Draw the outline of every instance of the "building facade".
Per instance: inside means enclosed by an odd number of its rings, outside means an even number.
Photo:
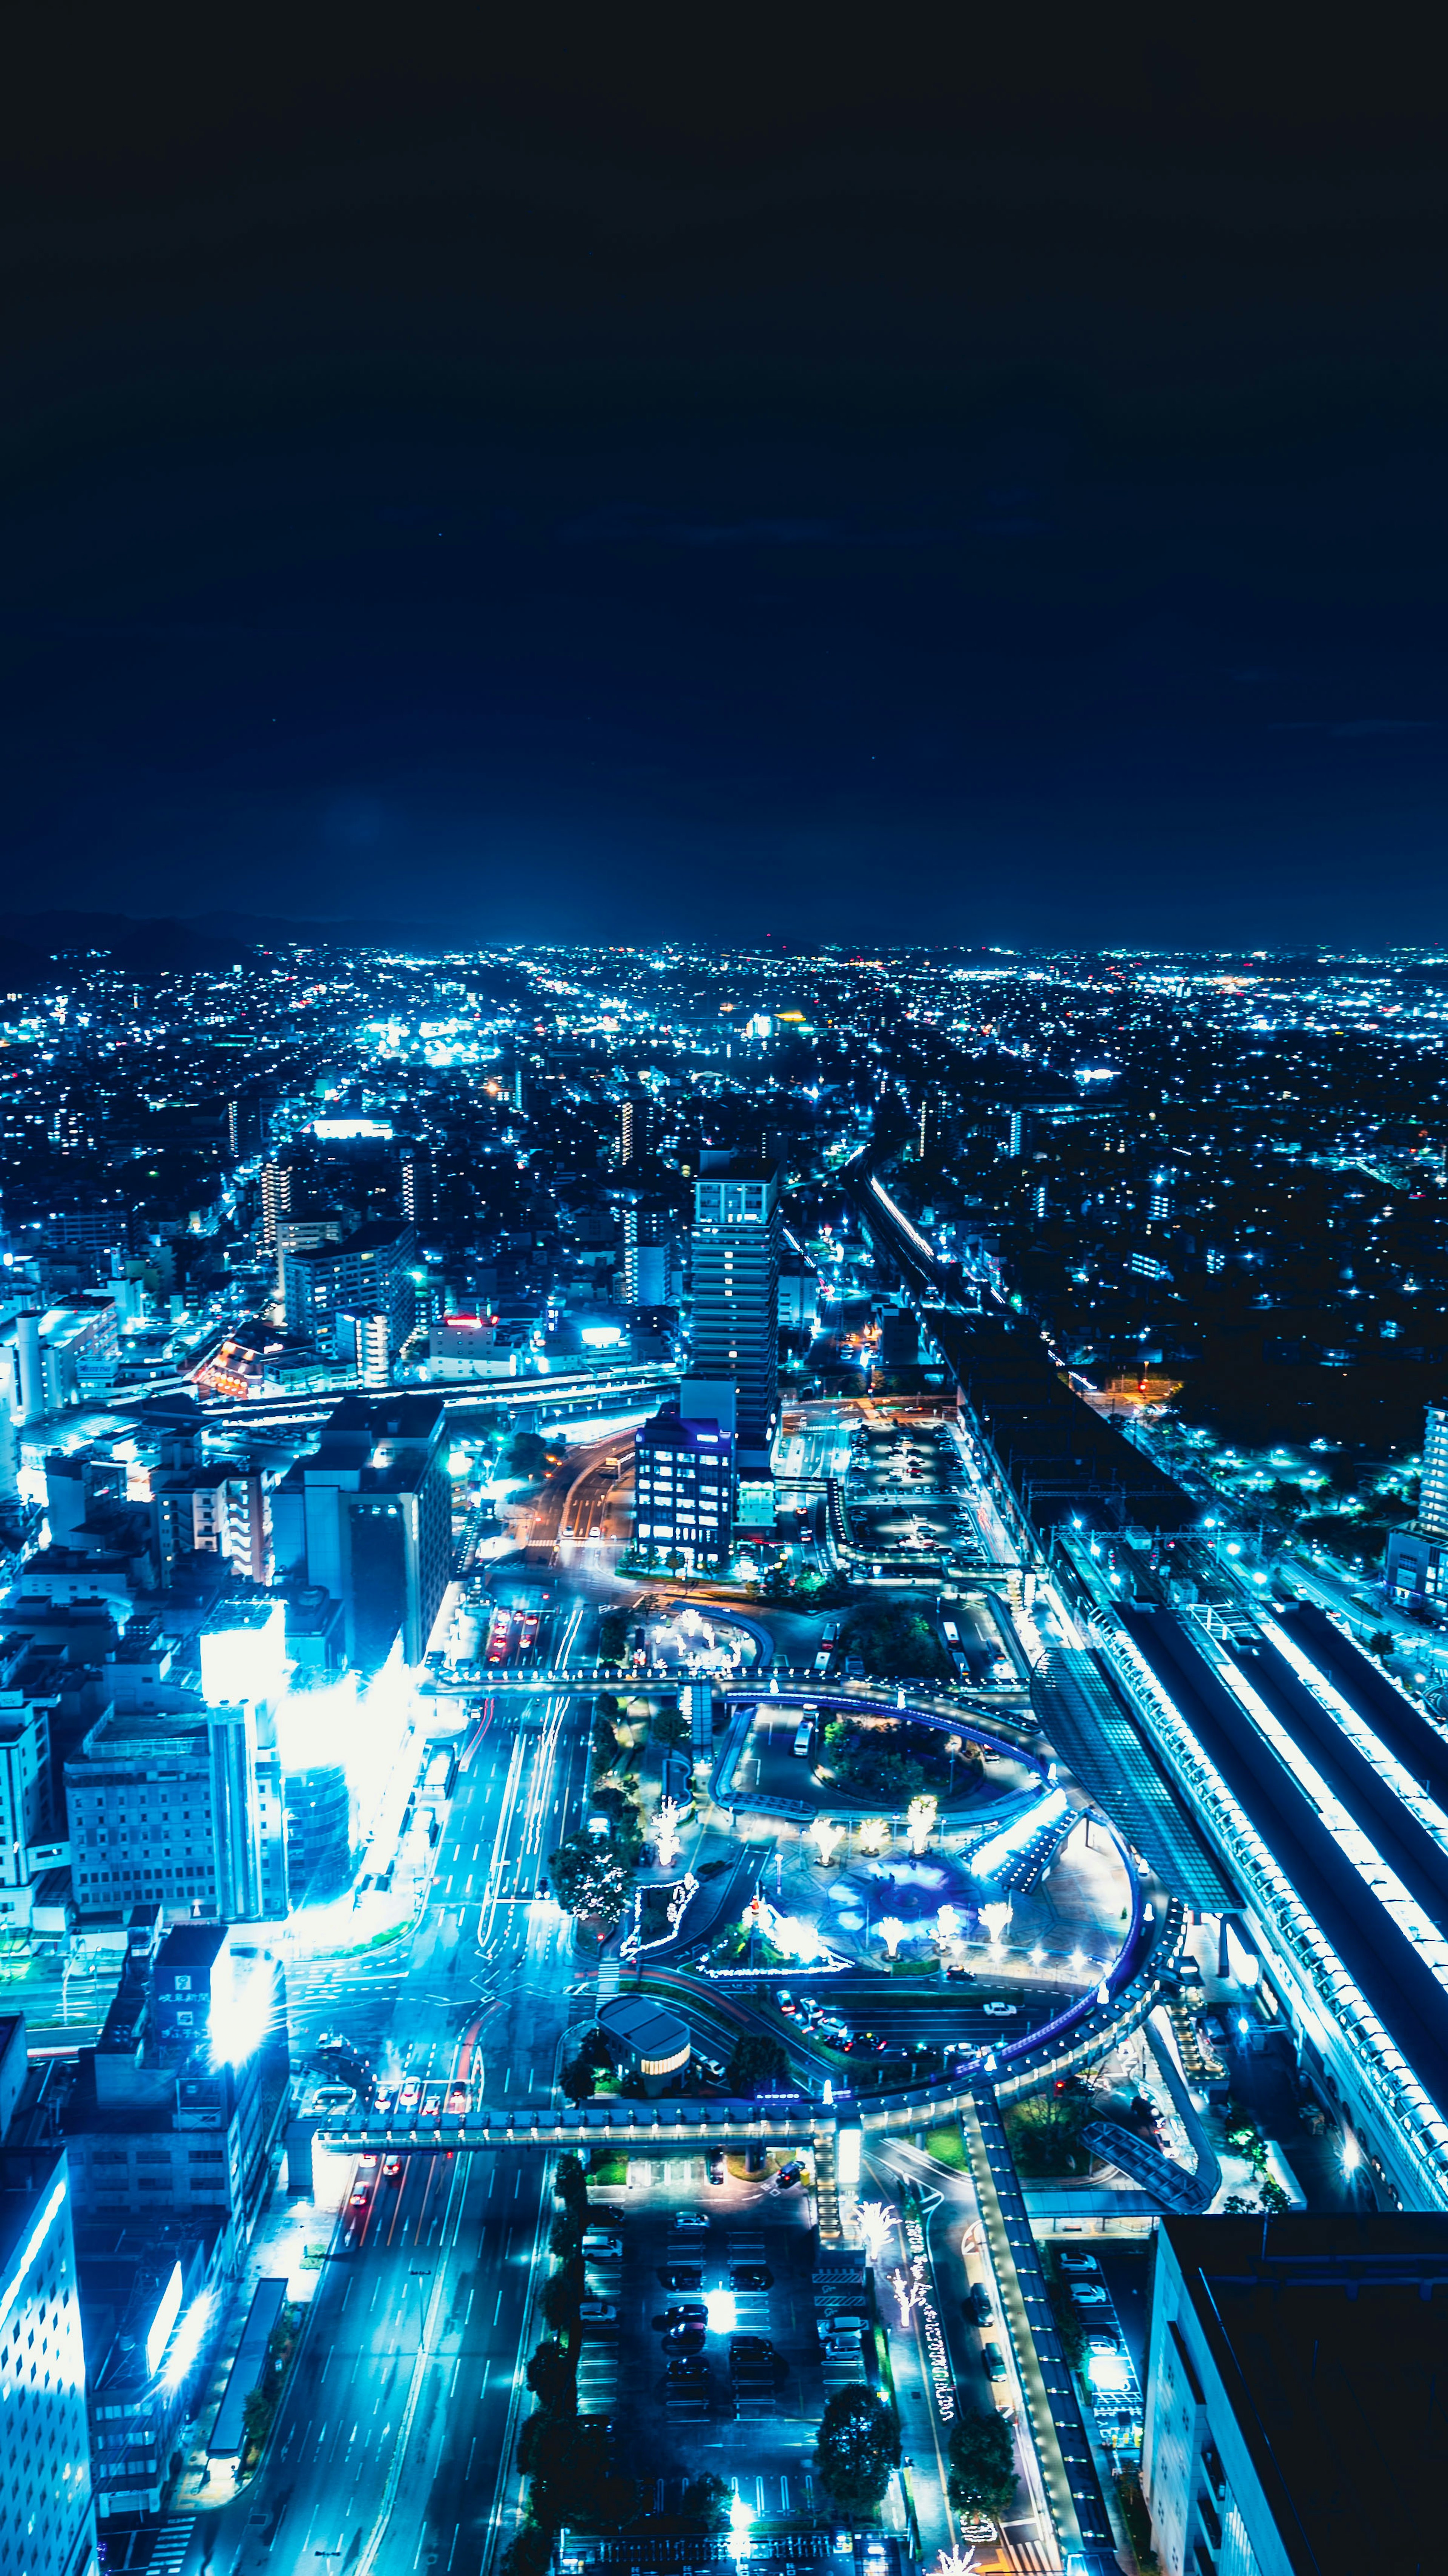
[[[410,1223],[381,1221],[363,1226],[339,1244],[284,1251],[281,1256],[284,1319],[287,1331],[321,1347],[333,1348],[339,1319],[347,1315],[380,1313],[386,1316],[388,1350],[395,1355],[411,1334],[415,1319],[415,1290],[411,1273],[417,1258],[415,1234]]]
[[[0,2566],[7,2576],[89,2576],[97,2564],[87,2411],[86,2366],[76,2274],[69,2167],[65,2151],[53,2151],[28,2161],[24,2187],[0,2190],[0,2436],[5,2464],[0,2475]]]
[[[767,1475],[778,1418],[778,1320],[781,1220],[777,1171],[771,1163],[704,1149],[695,1189],[692,1369],[701,1377],[733,1377],[736,1389],[736,1464],[741,1473]]]
[[[641,1425],[635,1435],[635,1529],[637,1546],[651,1561],[666,1562],[676,1554],[686,1568],[720,1566],[728,1557],[731,1536],[733,1483],[732,1444],[727,1430],[712,1420],[683,1420],[678,1413],[661,1412]]]

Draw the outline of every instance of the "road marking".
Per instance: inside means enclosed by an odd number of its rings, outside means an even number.
[[[503,2292],[500,2286],[497,2296],[492,2323],[496,2327],[501,2306]]]

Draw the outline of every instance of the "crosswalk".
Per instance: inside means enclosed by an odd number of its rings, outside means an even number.
[[[196,2520],[194,2516],[169,2519],[159,2530],[155,2546],[148,2563],[147,2576],[179,2576],[185,2562]]]

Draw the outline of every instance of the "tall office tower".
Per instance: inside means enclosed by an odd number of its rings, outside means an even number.
[[[736,1387],[736,1464],[741,1472],[768,1475],[771,1447],[778,1420],[778,1297],[782,1222],[775,1165],[705,1147],[696,1184],[693,1244],[693,1372],[701,1377],[733,1379]]]
[[[404,1148],[400,1169],[402,1207],[407,1223],[416,1229],[428,1222],[432,1214],[433,1186],[431,1149],[424,1143]]]
[[[262,1228],[263,1248],[269,1251],[276,1250],[279,1220],[290,1212],[291,1186],[290,1169],[270,1160],[263,1164],[261,1179]]]
[[[1010,1159],[1020,1159],[1024,1149],[1025,1112],[1020,1109],[1014,1109],[1009,1112],[1008,1134],[1005,1150]]]
[[[451,1482],[447,1468],[445,1408],[437,1395],[395,1395],[382,1402],[358,1396],[342,1398],[321,1430],[317,1450],[299,1457],[274,1496],[273,1519],[279,1563],[306,1572],[306,1579],[343,1604],[346,1648],[350,1662],[370,1672],[381,1668],[400,1632],[403,1661],[413,1667],[422,1661],[451,1573]]]
[[[620,1274],[621,1302],[631,1307],[639,1302],[638,1288],[639,1212],[635,1202],[620,1207],[621,1231],[621,1253]]]
[[[1448,1403],[1428,1405],[1426,1415],[1423,1465],[1417,1528],[1428,1536],[1448,1540]]]
[[[623,1166],[627,1166],[635,1160],[636,1150],[635,1135],[636,1105],[632,1099],[625,1098],[621,1105],[619,1162]]]
[[[85,2576],[96,2564],[85,2363],[78,2298],[67,2156],[54,2150],[26,2162],[26,2187],[0,2189],[0,2411],[8,2446],[8,2466],[0,2484],[0,2564],[13,2576]]]

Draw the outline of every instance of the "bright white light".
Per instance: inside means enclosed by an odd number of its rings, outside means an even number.
[[[843,1838],[844,1828],[832,1820],[822,1816],[816,1818],[810,1829],[810,1839],[814,1842],[820,1863],[828,1864],[836,1848]]]
[[[912,1798],[907,1811],[907,1836],[912,1854],[919,1856],[925,1852],[938,1815],[938,1804],[934,1796],[926,1794]]]
[[[183,2291],[181,2265],[176,2261],[146,2337],[145,2356],[147,2375],[154,2378],[179,2313]]]
[[[868,2259],[873,2264],[880,2259],[896,2218],[896,2211],[889,2205],[874,2201],[861,2203],[859,2210],[860,2223]]]
[[[1130,2369],[1124,2357],[1119,2354],[1095,2354],[1088,2359],[1088,2375],[1094,2388],[1103,2393],[1121,2393],[1129,2389],[1132,2383]]]
[[[714,2289],[705,2294],[706,2319],[708,2330],[717,2333],[730,2333],[736,2325],[737,2309],[734,2294],[726,2289]]]
[[[957,1942],[961,1935],[961,1917],[957,1908],[947,1903],[938,1909],[936,1919],[937,1938],[943,1946]]]
[[[276,1982],[273,1961],[261,1953],[253,1961],[233,1956],[218,1963],[222,1973],[213,1991],[210,2020],[212,2062],[241,2067],[260,2049],[272,2026],[276,2007]]]
[[[1361,2152],[1356,2140],[1351,2134],[1346,2134],[1343,2140],[1341,2156],[1342,2167],[1345,2174],[1350,2175],[1357,2170],[1361,2162]]]
[[[729,2507],[730,2532],[729,2548],[731,2556],[738,2562],[747,2559],[751,2553],[750,2528],[753,2516],[736,2490]]]
[[[204,2289],[187,2309],[165,2361],[164,2378],[169,2389],[180,2389],[195,2364],[215,2309],[215,2293]]]
[[[203,1696],[208,1707],[213,1708],[247,1702],[274,1705],[282,1696],[286,1680],[285,1621],[284,1606],[278,1601],[262,1624],[202,1630],[199,1641]]]
[[[680,1848],[679,1817],[680,1812],[677,1802],[671,1798],[664,1798],[660,1803],[656,1820],[656,1841],[658,1865],[665,1869],[672,1867],[679,1857]]]
[[[861,1827],[858,1838],[860,1852],[877,1857],[887,1849],[891,1837],[888,1821],[882,1818],[874,1818],[866,1821]]]
[[[879,1935],[886,1945],[888,1956],[893,1960],[897,1955],[900,1943],[907,1933],[907,1925],[898,1918],[889,1915],[878,1924]]]
[[[890,2285],[896,2296],[899,2308],[899,2322],[902,2328],[907,2325],[917,2303],[918,2287],[912,2276],[902,2268],[898,2268],[890,2274]]]
[[[1056,1786],[1042,1800],[985,1840],[971,1855],[970,1866],[973,1875],[983,1879],[994,1875],[1013,1854],[1023,1848],[1039,1833],[1059,1819],[1069,1805],[1064,1790]]]
[[[996,1949],[1002,1945],[1005,1933],[1012,1919],[1012,1906],[1008,1900],[995,1900],[981,1907],[981,1917],[987,1928],[991,1946]]]

